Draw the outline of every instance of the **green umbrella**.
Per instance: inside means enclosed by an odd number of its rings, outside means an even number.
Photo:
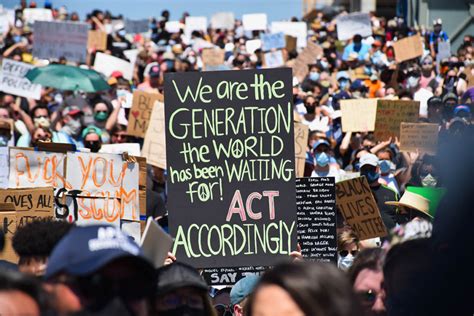
[[[74,91],[94,92],[109,89],[110,87],[101,75],[97,72],[93,70],[83,69],[79,67],[65,65],[54,64],[43,67],[32,68],[26,75],[26,78],[30,80],[33,83],[61,90]]]

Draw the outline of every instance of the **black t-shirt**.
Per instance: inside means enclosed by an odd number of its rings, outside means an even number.
[[[397,193],[386,187],[382,185],[375,187],[371,187],[373,194],[381,214],[382,219],[387,229],[390,230],[395,227],[397,221],[396,206],[386,205],[385,202],[390,201],[398,201],[398,197]]]

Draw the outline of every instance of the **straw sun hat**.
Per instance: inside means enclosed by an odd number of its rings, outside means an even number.
[[[384,203],[388,205],[398,206],[402,206],[410,208],[418,211],[423,213],[431,218],[433,217],[429,213],[429,207],[430,201],[420,195],[407,191],[405,191],[405,192],[398,202],[396,201],[389,201]]]

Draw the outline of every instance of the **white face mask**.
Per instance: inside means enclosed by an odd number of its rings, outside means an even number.
[[[429,187],[433,188],[437,186],[437,179],[434,177],[429,173],[425,177],[421,179],[422,186],[425,187]]]
[[[409,77],[408,78],[407,83],[409,88],[414,88],[418,86],[420,78],[411,76]]]
[[[338,268],[342,269],[343,271],[347,271],[352,265],[354,260],[354,256],[351,256],[353,255],[349,253],[347,256],[343,257],[338,254]]]

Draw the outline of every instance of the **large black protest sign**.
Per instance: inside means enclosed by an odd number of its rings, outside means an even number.
[[[326,262],[337,263],[337,243],[336,220],[336,205],[335,182],[333,177],[322,177],[318,178],[300,178],[296,179],[296,195],[297,215],[298,223],[297,227],[298,239],[302,250],[302,254],[306,259]]]
[[[197,267],[231,267],[275,264],[279,259],[287,258],[290,252],[296,249],[296,228],[294,162],[294,143],[291,69],[283,69],[208,72],[200,73],[169,74],[165,76],[165,106],[169,200],[168,205],[171,234],[175,237],[173,251],[181,261],[190,263]]]

